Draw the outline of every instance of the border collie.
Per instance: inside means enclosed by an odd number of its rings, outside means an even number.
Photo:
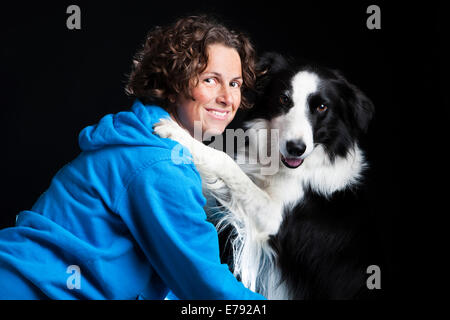
[[[264,72],[258,81],[259,93],[255,106],[247,115],[245,126],[247,130],[247,144],[237,150],[234,159],[225,153],[206,146],[192,137],[171,120],[163,120],[155,126],[155,132],[161,136],[174,139],[189,149],[207,190],[227,210],[218,223],[218,229],[229,227],[233,230],[230,238],[232,257],[232,268],[235,274],[247,287],[264,295],[269,299],[350,299],[372,297],[366,285],[368,266],[378,263],[371,227],[370,213],[364,193],[363,175],[368,165],[358,143],[367,130],[374,111],[373,103],[355,86],[347,81],[340,72],[319,66],[294,64],[278,54],[270,53],[262,57],[259,66]],[[266,154],[276,161],[277,170],[269,174],[263,170],[274,164],[261,161],[260,154]]]

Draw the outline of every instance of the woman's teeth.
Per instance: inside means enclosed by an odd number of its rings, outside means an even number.
[[[215,117],[217,117],[219,119],[223,119],[227,118],[228,111],[221,112],[216,110],[208,109],[207,110],[208,112]]]
[[[225,116],[226,114],[226,112],[211,111],[209,111],[216,115],[221,116]]]

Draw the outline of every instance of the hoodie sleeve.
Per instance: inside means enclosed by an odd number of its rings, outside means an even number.
[[[220,264],[219,249],[217,232],[214,226],[206,220],[206,215],[203,209],[205,202],[201,188],[201,180],[196,170],[189,164],[176,165],[170,160],[162,160],[143,170],[133,178],[129,185],[119,208],[119,212],[155,270],[168,287],[181,299],[245,299],[258,300],[264,297],[247,289],[233,275],[225,264]]]

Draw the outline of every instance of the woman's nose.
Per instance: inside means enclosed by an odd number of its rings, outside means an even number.
[[[218,98],[218,103],[224,106],[231,106],[233,103],[233,97],[230,89],[226,87],[222,87],[222,88],[220,91],[217,100]]]

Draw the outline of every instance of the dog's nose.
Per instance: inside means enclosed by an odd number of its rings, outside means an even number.
[[[306,151],[306,147],[305,143],[301,140],[291,140],[286,143],[286,149],[290,156],[299,157]]]

